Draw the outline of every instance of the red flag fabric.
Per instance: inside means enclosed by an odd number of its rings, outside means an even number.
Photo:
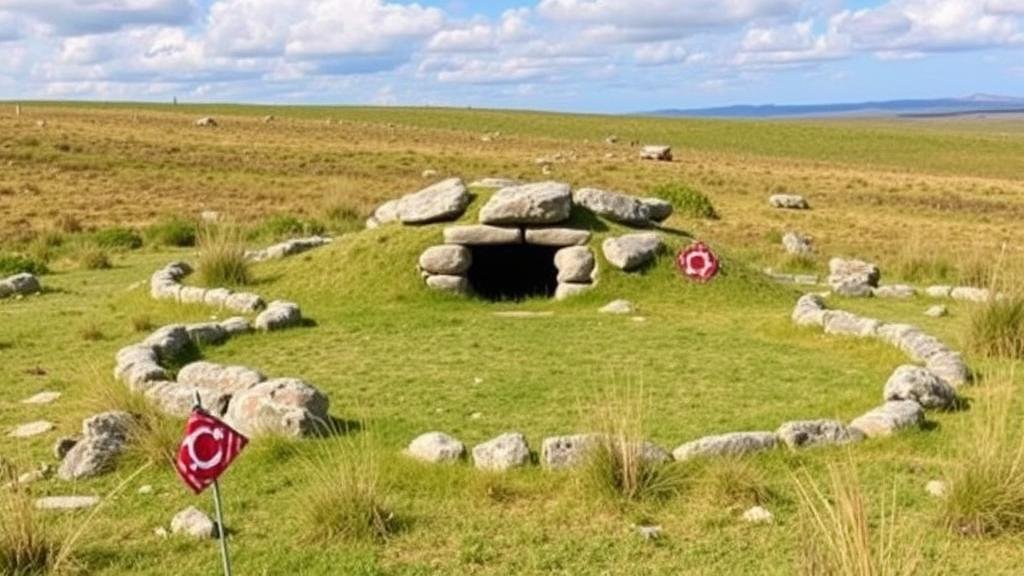
[[[206,489],[229,467],[248,442],[247,438],[223,422],[200,409],[195,409],[186,423],[185,436],[179,448],[176,464],[176,469],[183,482],[197,494]]]
[[[677,254],[676,263],[681,272],[690,279],[700,282],[706,282],[715,276],[719,269],[719,261],[716,255],[702,242],[697,242]]]

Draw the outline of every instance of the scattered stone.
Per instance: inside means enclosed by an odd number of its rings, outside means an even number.
[[[17,485],[24,486],[45,480],[52,475],[52,469],[50,465],[44,463],[35,469],[22,474],[17,479]]]
[[[666,161],[671,162],[673,159],[672,151],[670,146],[660,145],[646,145],[641,150],[639,154],[641,160]]]
[[[310,436],[323,430],[328,424],[329,399],[324,394],[309,384],[295,378],[279,378],[265,381],[235,394],[232,398],[225,416],[227,421],[240,432],[250,437],[265,435],[275,435],[291,437]]]
[[[791,255],[802,256],[813,254],[814,251],[811,237],[795,232],[787,232],[783,237],[782,242],[786,252]]]
[[[602,245],[602,250],[607,261],[615,267],[625,271],[635,270],[651,262],[663,246],[661,239],[656,233],[636,233],[606,239]]]
[[[582,246],[589,242],[591,235],[590,231],[568,228],[528,228],[524,230],[526,243],[537,245],[562,247],[573,246]]]
[[[863,261],[850,259],[832,258],[829,263],[830,274],[827,281],[831,289],[840,295],[852,297],[862,297],[871,296],[880,279],[880,272],[877,266]]]
[[[514,244],[522,242],[523,234],[519,228],[511,228],[483,225],[460,225],[446,227],[443,232],[444,241],[449,244],[474,245],[485,245]]]
[[[581,188],[572,193],[572,199],[578,205],[586,208],[598,215],[620,223],[631,225],[648,225],[650,221],[650,216],[647,206],[635,197],[620,193],[607,191],[594,188]]]
[[[840,445],[858,441],[863,439],[863,434],[860,430],[843,425],[840,421],[824,420],[793,421],[782,424],[776,432],[777,437],[790,449],[804,448],[821,445]]]
[[[662,534],[662,527],[657,525],[638,525],[636,528],[638,535],[645,540],[650,541],[656,540],[660,538]]]
[[[805,198],[799,195],[789,194],[776,194],[769,197],[769,202],[770,206],[781,209],[802,210],[806,210],[811,208]]]
[[[472,263],[472,255],[470,250],[461,245],[453,244],[431,246],[422,253],[419,259],[419,268],[430,275],[451,275],[456,276],[466,274]]]
[[[20,425],[9,432],[7,436],[11,438],[28,438],[46,433],[54,429],[55,425],[51,422],[42,420],[32,422]]]
[[[161,526],[154,529],[154,535],[159,538],[166,539],[169,535],[167,529]]]
[[[929,317],[936,318],[944,317],[948,315],[948,310],[946,306],[942,305],[935,305],[928,308],[924,313],[924,315]]]
[[[640,201],[647,209],[650,220],[660,223],[668,219],[673,214],[673,207],[671,203],[663,199],[652,197],[640,198]]]
[[[876,297],[882,298],[901,299],[907,299],[912,298],[917,295],[917,291],[914,287],[907,285],[887,285],[874,288],[871,293]]]
[[[617,299],[599,309],[599,312],[608,314],[625,315],[631,314],[635,312],[635,307],[633,303],[628,300],[622,299]]]
[[[486,224],[555,224],[568,219],[571,211],[571,192],[568,184],[551,181],[514,186],[501,189],[494,194],[483,207],[479,214],[480,222]]]
[[[64,480],[76,480],[99,475],[111,469],[126,445],[131,428],[134,424],[134,418],[130,413],[119,411],[111,411],[95,415],[85,420],[82,427],[83,437],[65,456],[58,471],[58,476]]]
[[[256,317],[253,325],[255,329],[263,331],[274,331],[294,327],[300,325],[302,321],[302,315],[299,306],[293,302],[283,301],[274,301],[269,304],[267,308]]]
[[[744,521],[753,524],[769,524],[773,522],[774,518],[773,514],[766,509],[760,506],[754,506],[743,513],[742,517]]]
[[[776,434],[769,432],[736,432],[724,434],[708,436],[682,444],[671,453],[676,461],[684,461],[699,457],[712,456],[736,456],[774,449],[777,442]]]
[[[561,301],[583,293],[591,289],[595,286],[590,283],[578,283],[560,282],[556,288],[554,296],[555,300]]]
[[[442,432],[428,432],[414,439],[409,445],[406,452],[409,456],[422,461],[433,463],[445,463],[459,461],[464,455],[466,449],[460,441]]]
[[[925,488],[926,493],[937,498],[944,498],[948,492],[948,486],[946,482],[939,480],[932,480],[927,482]]]
[[[196,120],[194,124],[198,127],[216,127],[218,124],[214,118],[210,117],[203,117]]]
[[[418,192],[404,196],[399,200],[397,205],[398,219],[404,224],[422,224],[455,219],[462,215],[471,200],[467,189],[460,178],[451,178],[437,183]]]
[[[530,451],[524,435],[520,433],[505,433],[487,442],[480,444],[473,448],[472,453],[474,464],[477,469],[492,471],[504,471],[512,468],[526,465],[530,458]]]
[[[541,462],[544,467],[550,469],[561,469],[573,467],[582,463],[589,451],[596,445],[598,438],[595,434],[579,434],[545,438],[542,444]]]
[[[914,401],[906,400],[889,401],[852,421],[849,428],[861,431],[865,436],[870,438],[888,436],[902,429],[913,427],[918,427],[924,422],[924,412],[920,404]]]
[[[216,524],[204,513],[195,507],[191,506],[174,515],[171,524],[171,532],[174,534],[183,534],[198,539],[212,539],[216,537]]]
[[[37,277],[28,273],[21,273],[6,278],[0,282],[0,299],[15,296],[25,296],[36,293],[41,291],[41,285]]]
[[[885,385],[883,399],[887,401],[908,400],[916,402],[925,408],[936,409],[950,409],[956,406],[956,390],[944,380],[928,369],[912,365],[904,365],[897,368],[890,377]]]
[[[58,461],[63,461],[69,452],[78,444],[79,440],[78,438],[66,436],[62,436],[57,439],[53,448],[53,454]]]
[[[59,510],[64,511],[90,508],[98,504],[101,499],[97,496],[51,496],[37,499],[34,504],[37,509],[42,510]]]
[[[465,294],[469,292],[469,283],[466,277],[462,276],[444,275],[431,275],[426,278],[426,283],[428,287],[442,291],[451,292],[457,294]]]
[[[554,264],[558,271],[557,278],[558,283],[578,283],[587,284],[593,281],[596,270],[596,262],[593,254],[590,249],[584,246],[573,246],[557,250],[554,257]]]

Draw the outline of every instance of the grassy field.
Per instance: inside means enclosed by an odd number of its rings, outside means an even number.
[[[4,253],[34,253],[47,235],[55,237],[44,295],[0,302],[0,430],[43,417],[57,423],[59,431],[24,441],[0,436],[0,454],[25,466],[52,461],[52,441],[101,408],[116,350],[141,338],[137,325],[204,320],[211,310],[151,301],[146,282],[153,271],[174,259],[194,260],[195,250],[146,244],[136,249],[106,249],[111,268],[86,270],[77,254],[103,229],[116,225],[140,230],[171,216],[193,218],[210,209],[251,225],[254,248],[283,233],[265,219],[287,215],[341,236],[333,245],[294,258],[255,265],[255,292],[298,302],[315,325],[279,333],[241,337],[202,353],[213,361],[250,365],[269,375],[302,377],[330,395],[333,415],[361,425],[342,440],[256,441],[224,479],[227,514],[238,574],[795,574],[804,544],[794,479],[805,470],[817,479],[834,462],[852,460],[876,516],[883,500],[894,497],[900,513],[899,538],[920,550],[924,574],[1015,574],[1024,560],[1024,538],[1013,531],[986,538],[964,538],[942,526],[940,505],[923,487],[948,471],[979,412],[930,413],[927,429],[844,449],[822,449],[684,466],[678,495],[639,503],[610,502],[595,495],[578,474],[527,469],[503,475],[480,474],[469,466],[421,466],[398,454],[414,436],[433,429],[449,432],[471,446],[509,430],[522,431],[536,450],[545,436],[591,430],[593,414],[624,390],[645,399],[647,436],[667,449],[706,433],[775,428],[785,420],[821,417],[853,418],[879,403],[883,383],[904,355],[876,342],[839,339],[793,326],[788,318],[799,291],[768,282],[757,270],[765,266],[822,273],[828,256],[842,254],[877,259],[887,282],[905,279],[919,283],[977,278],[1005,243],[1004,262],[1019,260],[1024,240],[1024,133],[1014,119],[1004,130],[966,121],[725,122],[556,115],[467,110],[61,105],[40,103],[0,108],[0,233]],[[604,263],[597,289],[567,302],[488,303],[427,293],[413,267],[418,253],[441,240],[442,225],[351,231],[376,203],[422,187],[424,169],[465,177],[551,178],[642,194],[661,183],[685,183],[707,194],[722,217],[717,221],[672,217],[664,234],[673,251],[700,236],[726,255],[725,274],[709,286],[680,280],[667,255],[642,276],[619,273]],[[80,572],[94,574],[210,574],[217,567],[216,546],[153,534],[189,503],[211,511],[209,499],[192,497],[164,463],[147,469],[101,507],[75,552]],[[310,541],[311,468],[339,442],[356,442],[380,461],[381,491],[402,527],[386,541]],[[924,318],[930,300],[834,300],[833,305],[887,320],[914,323],[962,350],[972,306],[951,303],[949,318]],[[108,494],[145,462],[133,454],[113,474],[72,485],[52,479],[30,487],[35,494]],[[814,235],[820,257],[799,263],[781,256],[780,236],[792,228]],[[804,194],[815,209],[801,213],[770,210],[765,198],[776,189]],[[631,142],[673,144],[677,160],[670,164],[637,162]],[[637,302],[642,322],[595,312],[615,297]],[[758,502],[777,516],[770,526],[746,525],[738,516]],[[44,389],[65,393],[55,406],[28,407],[18,401]],[[638,522],[662,525],[664,538],[647,543],[633,531]],[[992,381],[1011,364],[968,356]],[[86,515],[46,516],[58,530],[80,526]],[[495,316],[502,310],[549,311],[550,317],[519,318]],[[200,115],[214,115],[221,126],[203,130],[191,124]],[[596,230],[592,246],[623,228],[609,224]],[[548,177],[534,159],[557,156]],[[487,196],[481,191],[464,218],[468,221]],[[981,385],[965,392],[974,401],[986,393]],[[135,493],[142,483],[155,486],[152,496]]]

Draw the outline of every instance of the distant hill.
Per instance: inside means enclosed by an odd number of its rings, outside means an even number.
[[[864,116],[934,117],[968,115],[986,113],[1024,113],[1024,98],[981,94],[960,98],[916,99],[850,103],[835,103],[808,105],[739,105],[694,109],[668,109],[639,113],[644,116],[675,117],[760,118],[799,117]]]

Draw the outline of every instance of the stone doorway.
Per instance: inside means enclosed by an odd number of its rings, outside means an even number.
[[[555,264],[555,257],[558,247],[528,244],[469,245],[472,263],[467,272],[469,287],[478,296],[491,301],[520,301],[532,297],[549,298],[554,296],[558,285],[558,269]]]

